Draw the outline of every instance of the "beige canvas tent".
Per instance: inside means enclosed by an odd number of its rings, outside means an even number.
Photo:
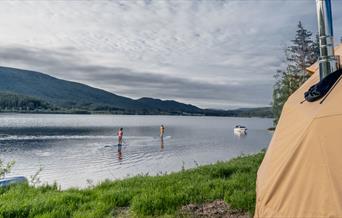
[[[327,97],[323,103],[319,101],[313,102],[305,102],[301,103],[304,99],[304,93],[311,86],[319,81],[319,74],[317,64],[310,67],[309,71],[316,71],[295,93],[290,96],[283,109],[281,117],[264,159],[259,169],[257,179],[257,193],[255,217],[299,217],[303,218],[330,217],[342,217],[342,81],[340,81]],[[342,55],[342,44],[335,49],[336,55]]]

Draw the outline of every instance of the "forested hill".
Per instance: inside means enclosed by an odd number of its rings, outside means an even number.
[[[273,115],[268,108],[258,108],[231,110],[222,110],[202,109],[190,104],[186,104],[171,100],[163,100],[145,97],[136,100],[111,93],[107,91],[91,87],[83,84],[60,79],[38,72],[5,67],[0,67],[0,112],[24,112],[79,113],[101,113],[124,114],[144,114],[187,115],[227,116],[244,116],[249,117],[254,116],[269,117]]]
[[[17,69],[13,68],[0,67],[0,91],[14,93],[27,96],[31,96],[59,106],[66,107],[98,106],[108,106],[120,108],[126,108],[131,109],[142,108],[143,106],[131,99],[119,96],[109,92],[91,87],[83,84],[68,81],[55,78],[45,74],[37,72]]]
[[[63,109],[75,109],[95,111],[116,111],[119,113],[143,113],[147,114],[164,113],[200,113],[201,109],[192,105],[189,105],[173,101],[164,101],[157,99],[145,98],[136,100],[121,96],[99,89],[95,88],[79,83],[59,79],[42,73],[31,71],[4,67],[0,67],[0,92],[5,93],[17,94],[22,96],[33,97]]]

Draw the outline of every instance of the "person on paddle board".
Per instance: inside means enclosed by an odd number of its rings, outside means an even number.
[[[160,138],[163,139],[164,135],[165,129],[164,125],[161,125],[160,128]]]
[[[123,138],[123,128],[120,128],[118,132],[117,131],[118,141],[118,150],[120,153],[121,150]]]

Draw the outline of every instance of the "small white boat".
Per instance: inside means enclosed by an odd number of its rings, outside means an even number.
[[[245,126],[237,125],[234,127],[234,133],[241,134],[246,134],[247,132],[247,128]]]

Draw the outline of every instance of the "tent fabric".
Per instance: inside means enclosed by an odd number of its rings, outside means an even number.
[[[267,151],[257,174],[256,203],[255,218],[278,217],[298,217],[302,218],[335,217],[342,217],[342,97],[342,82],[337,83],[333,90],[332,90],[321,105],[320,101],[310,102],[304,101],[304,93],[313,85],[319,82],[319,73],[315,72],[296,92],[292,94],[285,104],[277,127]]]
[[[311,75],[315,73],[317,70],[318,72],[319,67],[318,60],[316,63],[307,68],[306,69],[309,75]],[[336,57],[337,56],[341,56],[339,57],[342,58],[342,43],[340,44],[334,49]],[[342,61],[341,59],[340,59],[341,63]]]

